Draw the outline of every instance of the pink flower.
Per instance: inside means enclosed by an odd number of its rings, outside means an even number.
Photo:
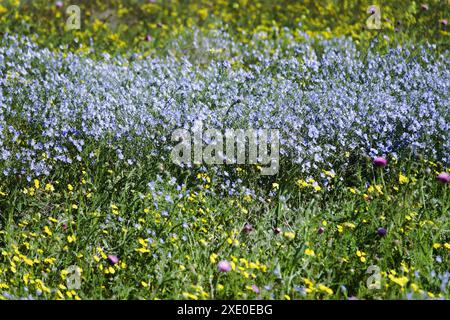
[[[147,42],[152,41],[152,39],[151,35],[146,35],[145,40],[145,41],[149,41]]]
[[[381,157],[377,157],[373,160],[373,164],[377,167],[385,167],[387,164],[387,160],[385,158]]]
[[[244,226],[243,231],[246,233],[250,233],[253,229],[252,225],[248,223],[247,222]]]
[[[261,293],[260,292],[260,289],[254,284],[251,286],[252,290],[253,291],[257,294]]]
[[[319,233],[317,234],[322,234],[325,230],[323,227],[319,227],[317,232]]]
[[[219,272],[226,272],[224,273],[231,271],[231,267],[230,263],[226,260],[223,260],[218,263],[218,268]]]
[[[448,20],[447,19],[444,19],[440,20],[440,22],[443,26],[447,26],[448,24]]]
[[[57,1],[55,4],[57,8],[62,8],[63,6],[63,2],[61,1]]]
[[[440,182],[444,183],[448,183],[450,180],[450,174],[446,172],[443,172],[438,175],[437,174],[437,178]]]
[[[423,11],[427,11],[429,8],[428,4],[423,4],[422,3],[421,8]]]
[[[119,260],[117,256],[113,255],[108,255],[107,260],[111,265],[113,265],[117,264]]]

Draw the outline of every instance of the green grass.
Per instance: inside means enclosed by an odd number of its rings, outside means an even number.
[[[0,199],[2,217],[1,226],[0,287],[18,299],[42,290],[41,298],[126,299],[237,299],[242,298],[289,299],[310,298],[341,299],[353,296],[360,298],[405,298],[407,293],[414,292],[414,297],[449,297],[447,288],[441,292],[438,275],[446,272],[449,259],[448,186],[435,180],[439,165],[416,159],[402,163],[391,162],[387,169],[374,169],[371,163],[357,165],[344,176],[328,177],[329,185],[318,191],[311,187],[298,187],[294,178],[277,178],[262,182],[255,178],[254,168],[228,168],[248,186],[262,185],[258,197],[208,195],[207,189],[218,192],[221,179],[217,176],[202,174],[197,170],[181,172],[151,163],[125,168],[116,167],[110,162],[100,161],[101,165],[57,171],[46,181],[19,183],[1,188],[10,192]],[[169,193],[174,200],[179,193],[170,182],[171,172],[183,179],[192,191],[191,196],[169,203],[165,197]],[[73,274],[63,272],[73,265],[82,269],[81,288],[73,291],[65,289]],[[381,290],[367,288],[368,268],[374,264],[381,272]],[[225,274],[218,271],[217,264],[221,260],[234,261],[235,269]],[[161,176],[153,196],[147,184],[157,176]],[[111,267],[106,258],[110,254],[119,256],[119,263]],[[407,183],[399,184],[399,171],[409,178]],[[379,227],[388,229],[385,237],[376,234]],[[246,222],[254,227],[249,233],[243,231]],[[261,292],[255,293],[251,285],[256,285]],[[319,235],[318,228],[323,227],[323,233]],[[443,262],[435,261],[439,255]]]

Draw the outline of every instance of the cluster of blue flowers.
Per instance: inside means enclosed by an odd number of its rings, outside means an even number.
[[[447,55],[435,54],[432,46],[416,48],[394,48],[383,54],[370,51],[362,54],[349,39],[291,41],[255,39],[251,44],[238,46],[223,40],[223,48],[230,48],[200,66],[191,59],[168,55],[164,58],[144,58],[136,54],[126,58],[113,58],[107,55],[99,61],[71,53],[56,53],[39,48],[27,39],[16,37],[3,37],[0,49],[0,165],[1,175],[41,176],[49,174],[58,163],[71,163],[95,157],[95,149],[105,144],[115,151],[118,160],[133,164],[141,156],[149,154],[166,160],[173,143],[169,139],[175,128],[190,128],[195,120],[202,120],[207,128],[269,128],[281,130],[281,155],[296,164],[305,172],[317,168],[332,167],[331,163],[346,152],[369,156],[391,155],[395,157],[422,153],[433,159],[448,163],[449,157],[450,60]]]

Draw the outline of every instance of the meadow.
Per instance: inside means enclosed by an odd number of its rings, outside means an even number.
[[[157,1],[30,1],[6,0],[0,3],[0,299],[448,299],[450,295],[450,189],[450,116],[449,1],[381,3],[382,30],[367,30],[368,1]],[[273,175],[262,175],[260,164],[175,164],[172,158],[173,132],[179,128],[189,130],[200,120],[207,129],[275,129],[279,131],[279,170]],[[80,29],[66,30],[67,6],[78,5],[82,14]]]

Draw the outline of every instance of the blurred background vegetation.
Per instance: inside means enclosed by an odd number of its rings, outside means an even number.
[[[240,42],[248,42],[255,32],[265,32],[268,37],[276,37],[283,33],[285,26],[291,30],[299,29],[314,37],[350,36],[363,44],[375,36],[382,38],[386,42],[408,42],[419,43],[427,41],[434,43],[443,48],[449,47],[450,41],[447,23],[449,19],[450,0],[398,1],[363,0],[216,0],[67,0],[59,1],[37,0],[0,0],[0,35],[15,33],[30,36],[39,44],[50,48],[57,49],[67,45],[73,51],[84,51],[107,52],[114,54],[134,50],[144,53],[154,53],[163,52],[174,38],[189,32],[193,29],[203,32],[219,29],[224,30]],[[370,14],[367,10],[370,5],[378,5],[381,9],[382,31],[366,30],[366,21]],[[77,30],[66,30],[67,8],[71,5],[78,5],[81,10],[81,28]]]

